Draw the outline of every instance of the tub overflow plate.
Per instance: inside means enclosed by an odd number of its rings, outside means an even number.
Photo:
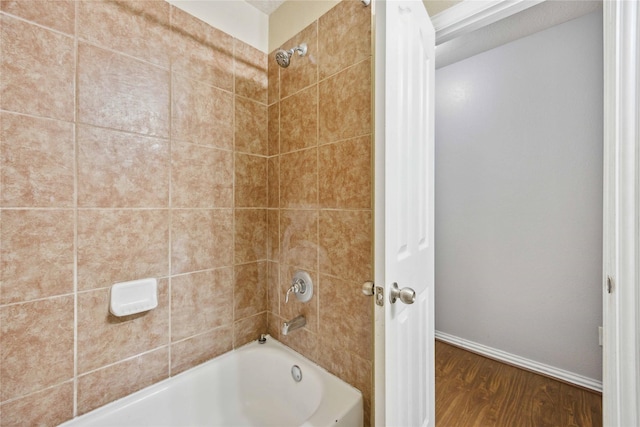
[[[292,378],[293,378],[295,382],[300,382],[302,379],[302,373],[301,368],[297,365],[293,365],[291,369]]]

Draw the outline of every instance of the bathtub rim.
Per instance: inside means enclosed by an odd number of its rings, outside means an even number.
[[[90,422],[93,418],[98,419],[112,412],[129,407],[170,387],[171,383],[178,381],[183,381],[185,377],[198,374],[198,371],[203,371],[209,368],[211,364],[236,356],[237,353],[265,346],[285,353],[294,358],[300,358],[313,369],[317,370],[323,380],[323,386],[326,392],[326,382],[340,384],[348,394],[353,394],[357,408],[360,412],[361,426],[364,419],[364,401],[362,392],[358,389],[327,370],[315,362],[267,334],[265,343],[260,343],[256,340],[251,341],[239,347],[212,358],[186,370],[157,382],[127,395],[121,397],[104,405],[70,419],[57,426],[60,427],[82,427],[84,419]],[[337,400],[332,393],[323,393],[321,404],[309,417],[301,427],[330,425],[325,420],[335,418],[335,422],[345,417],[353,410],[353,406],[345,407],[338,413],[334,413],[329,417],[322,410],[325,405]]]

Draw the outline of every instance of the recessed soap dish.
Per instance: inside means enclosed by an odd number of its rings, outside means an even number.
[[[114,315],[119,317],[131,315],[147,311],[156,308],[158,304],[157,293],[157,280],[153,278],[137,280],[112,284],[110,295],[110,312]]]

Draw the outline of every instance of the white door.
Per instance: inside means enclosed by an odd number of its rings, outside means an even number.
[[[376,17],[376,235],[375,241],[376,285],[384,287],[384,305],[375,308],[375,426],[435,426],[434,365],[434,186],[434,53],[435,39],[434,30],[421,0],[376,1],[374,13]],[[408,304],[398,299],[394,304],[389,300],[396,282],[399,288],[409,288],[415,292],[415,302]],[[412,291],[408,289],[404,292],[410,297]]]

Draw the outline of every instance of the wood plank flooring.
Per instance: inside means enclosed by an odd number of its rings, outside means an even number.
[[[598,427],[602,426],[602,400],[599,394],[486,358],[436,340],[435,363],[436,387],[436,427]]]

